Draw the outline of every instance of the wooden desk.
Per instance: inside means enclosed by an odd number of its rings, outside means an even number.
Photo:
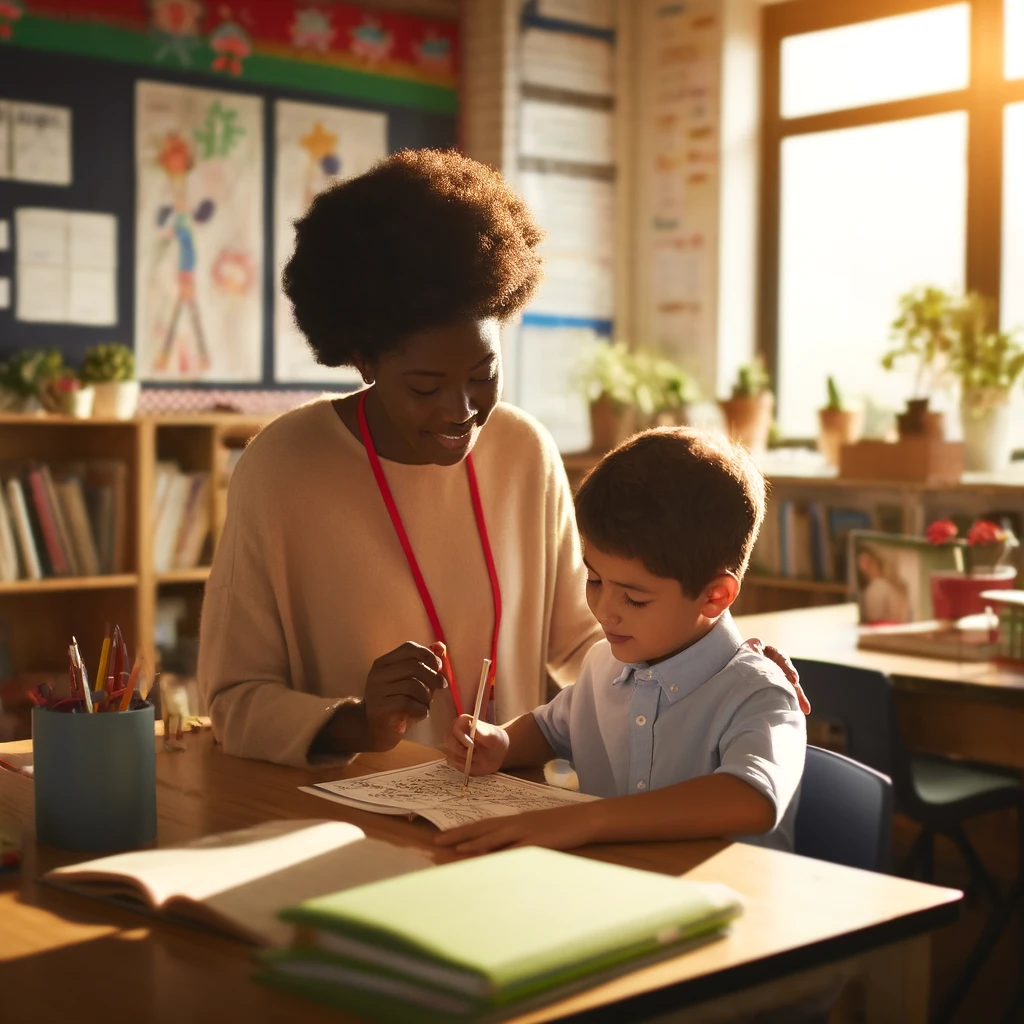
[[[898,711],[906,742],[913,750],[957,756],[1024,769],[1024,673],[990,662],[961,662],[940,658],[925,658],[857,648],[857,606],[853,603],[737,617],[737,625],[744,637],[759,637],[793,657],[822,660],[886,672],[893,678]]]
[[[573,1014],[592,1020],[639,1020],[687,1006],[686,1022],[725,1020],[723,1012],[745,1017],[744,1007],[763,1002],[781,1004],[854,971],[864,974],[871,1021],[925,1023],[928,986],[929,931],[955,919],[960,892],[848,869],[749,846],[716,841],[592,847],[584,855],[657,871],[725,882],[744,896],[747,910],[728,936],[672,960],[640,970],[517,1019],[517,1024],[531,1024]],[[0,882],[0,987],[4,1020],[205,1021],[347,1021],[345,1016],[254,983],[248,948],[218,935],[140,916],[36,883],[36,873],[74,858],[30,844],[21,878]],[[426,823],[360,812],[299,792],[298,785],[430,760],[437,752],[407,743],[386,755],[364,755],[346,770],[301,771],[224,756],[206,731],[192,737],[187,753],[157,755],[159,843],[171,844],[273,818],[333,817],[354,822],[370,834],[408,845],[427,846],[436,832]],[[31,823],[32,784],[27,778],[0,770],[0,811]]]

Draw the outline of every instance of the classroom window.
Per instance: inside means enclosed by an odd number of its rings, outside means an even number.
[[[970,4],[960,3],[939,8],[786,37],[782,41],[781,115],[787,119],[966,88],[969,76]]]
[[[912,382],[883,371],[878,363],[888,343],[888,325],[900,293],[924,279],[953,288],[963,284],[966,201],[966,114],[948,114],[791,137],[783,143],[780,264],[780,345],[777,376],[780,427],[785,436],[810,437],[817,433],[817,409],[825,399],[824,379],[832,373],[850,398],[866,396],[888,405],[897,405]]]
[[[1004,11],[1004,77],[1009,80],[1024,78],[1024,0],[1006,0]]]
[[[1003,326],[1024,326],[1024,0],[970,0],[958,3],[922,0],[836,0],[829,4],[770,4],[764,12],[764,92],[760,348],[777,380],[779,425],[784,436],[814,438],[827,375],[835,375],[849,397],[868,395],[879,413],[896,412],[910,394],[910,381],[882,371],[878,357],[886,350],[899,294],[918,285],[974,289],[999,300]]]

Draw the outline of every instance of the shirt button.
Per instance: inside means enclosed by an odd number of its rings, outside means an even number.
[[[676,693],[679,689],[678,685],[673,684],[669,687],[669,691],[672,693]]]
[[[639,790],[643,790],[646,789],[646,783],[642,780],[637,783],[637,787],[635,787]]]
[[[635,720],[635,721],[638,726],[642,726],[646,724],[646,718],[642,715],[638,715]]]

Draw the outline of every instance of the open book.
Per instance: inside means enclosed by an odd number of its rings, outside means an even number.
[[[433,866],[433,861],[427,853],[368,838],[353,824],[326,820],[271,821],[251,828],[209,836],[185,846],[124,853],[54,870],[43,877],[49,883],[136,909],[213,928],[253,943],[286,946],[292,941],[294,927],[277,919],[279,911],[309,899]]]
[[[502,773],[472,777],[467,790],[463,793],[463,775],[442,760],[420,765],[300,788],[304,791],[355,808],[378,813],[424,817],[443,831],[486,818],[509,815],[594,800],[596,797],[526,781]]]

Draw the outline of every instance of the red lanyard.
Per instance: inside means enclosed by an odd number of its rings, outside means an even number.
[[[358,402],[358,420],[362,438],[375,479],[411,571],[427,616],[438,640],[447,643],[435,607],[420,569],[372,440],[365,413],[366,391],[363,391]],[[489,700],[493,701],[493,692],[496,675],[497,650],[501,613],[501,597],[498,577],[487,532],[475,470],[471,453],[466,456],[465,463],[475,519],[491,584],[494,610],[494,622],[490,655],[491,665],[488,680],[490,687]],[[453,700],[457,714],[463,714],[461,698],[452,668],[450,683]]]

